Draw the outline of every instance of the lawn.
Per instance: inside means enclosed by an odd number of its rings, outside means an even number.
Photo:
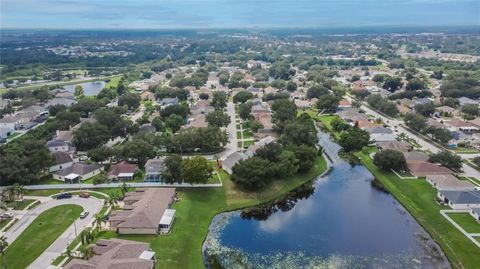
[[[472,216],[467,213],[448,213],[448,216],[464,229],[467,233],[480,233],[480,223],[477,222]]]
[[[36,201],[37,200],[29,199],[25,199],[21,201],[11,202],[7,202],[6,205],[7,207],[12,208],[15,210],[22,210],[26,208],[27,206]]]
[[[75,205],[61,205],[48,210],[39,215],[27,228],[6,250],[5,256],[9,269],[25,268],[37,258],[42,253],[72,224],[74,220],[78,218],[80,214],[83,210],[81,206]]]
[[[227,174],[222,170],[219,172],[224,184],[224,188],[213,188],[203,189],[187,188],[177,189],[180,196],[180,201],[172,206],[177,210],[175,222],[173,226],[170,234],[158,236],[146,235],[118,235],[113,232],[101,232],[101,238],[108,238],[115,237],[126,239],[141,241],[150,243],[150,247],[156,252],[156,257],[158,261],[156,268],[190,268],[195,269],[200,268],[204,268],[201,249],[202,245],[212,218],[220,212],[228,211],[267,202],[280,197],[292,190],[311,180],[326,170],[326,162],[323,158],[319,156],[315,165],[308,173],[295,176],[291,179],[287,180],[280,180],[276,181],[263,191],[259,192],[247,192],[236,187]]]
[[[473,148],[457,147],[455,148],[453,148],[453,150],[455,153],[470,154],[474,154],[479,153],[479,151]]]
[[[401,180],[391,172],[382,171],[374,165],[370,157],[362,152],[355,153],[361,160],[362,164],[366,166],[386,188],[410,213],[441,247],[448,258],[453,268],[477,268],[480,263],[480,249],[475,245],[442,216],[439,211],[448,208],[443,206],[438,205],[435,201],[436,195],[436,190],[432,187],[426,181],[417,179],[407,179]]]
[[[112,87],[110,88],[115,88],[117,87],[119,82],[121,78],[121,76],[115,76],[117,77],[112,77],[108,83],[106,83],[104,87],[107,88]]]

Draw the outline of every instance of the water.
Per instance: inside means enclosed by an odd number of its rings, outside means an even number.
[[[320,134],[320,142],[334,162],[334,169],[329,175],[319,179],[313,184],[314,193],[307,198],[299,200],[289,211],[278,210],[263,220],[248,219],[240,217],[240,212],[224,213],[215,217],[204,245],[204,253],[206,257],[215,256],[217,262],[226,268],[449,268],[448,263],[438,247],[428,235],[391,195],[372,188],[370,182],[374,178],[364,166],[351,166],[337,156],[339,146],[331,142],[326,134]]]
[[[95,81],[91,82],[87,82],[79,84],[71,85],[67,85],[63,86],[64,89],[72,93],[76,92],[75,91],[75,87],[76,85],[80,85],[83,87],[85,96],[94,96],[98,94],[104,87],[107,83],[104,81]]]

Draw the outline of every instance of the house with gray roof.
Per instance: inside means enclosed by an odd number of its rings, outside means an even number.
[[[232,174],[232,170],[235,164],[236,164],[242,160],[246,159],[249,157],[243,153],[239,152],[235,152],[231,154],[222,162],[222,169],[226,171],[228,174]]]
[[[480,207],[474,207],[476,208],[471,208],[469,212],[469,213],[476,221],[480,221]]]
[[[432,186],[438,190],[473,190],[476,188],[473,184],[466,180],[460,180],[454,176],[452,175],[427,175],[426,177],[426,181],[432,185]]]
[[[165,167],[164,162],[166,158],[167,157],[158,157],[156,158],[147,160],[146,164],[145,165],[145,173],[144,182],[162,182],[163,170],[164,172]]]
[[[453,209],[458,209],[462,210],[480,207],[480,190],[440,190],[436,196],[443,202],[449,205]]]
[[[479,101],[471,99],[467,97],[461,97],[459,98],[458,99],[458,100],[460,104],[460,106],[463,106],[467,104],[479,105]]]
[[[112,238],[110,239],[99,239],[91,248],[94,255],[89,260],[73,258],[64,268],[67,269],[112,269],[116,268],[133,269],[153,269],[155,264],[155,257],[154,259],[155,252],[151,251],[148,243],[127,240]]]
[[[73,165],[74,161],[70,154],[66,152],[60,151],[55,151],[57,152],[53,152],[52,155],[54,158],[54,165],[49,168],[49,171],[52,172],[67,168]]]
[[[84,181],[92,177],[101,173],[104,167],[102,165],[94,163],[95,164],[90,164],[79,162],[72,165],[63,169],[56,171],[52,173],[54,179],[68,183],[75,183],[80,181]]]
[[[77,102],[75,100],[74,98],[65,98],[58,97],[48,100],[45,106],[46,107],[48,108],[51,107],[58,105],[62,105],[66,107],[70,107]]]

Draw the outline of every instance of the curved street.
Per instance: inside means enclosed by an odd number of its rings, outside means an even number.
[[[15,218],[19,219],[4,235],[6,238],[8,243],[12,244],[15,240],[35,219],[40,214],[47,210],[60,205],[67,205],[72,204],[81,206],[85,212],[86,211],[91,212],[86,218],[82,219],[79,218],[58,237],[28,268],[34,268],[43,269],[49,267],[52,261],[59,256],[84,228],[90,226],[96,213],[99,212],[103,205],[103,201],[94,197],[86,198],[80,198],[77,196],[67,199],[56,200],[49,197],[24,196],[25,199],[35,199],[41,201],[41,204],[30,210],[23,210],[13,211]]]

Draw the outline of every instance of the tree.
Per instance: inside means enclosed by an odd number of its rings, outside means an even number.
[[[424,116],[414,113],[407,113],[404,118],[404,121],[406,125],[416,131],[420,131],[426,128],[427,126],[427,118],[424,117]]]
[[[442,143],[446,143],[452,139],[453,137],[452,133],[448,130],[443,128],[438,128],[433,126],[429,126],[426,130],[426,133],[431,135],[433,139],[438,141]]]
[[[251,130],[255,133],[259,130],[264,127],[262,123],[256,120],[253,120],[249,122],[249,126]]]
[[[230,123],[230,119],[229,115],[228,115],[222,111],[218,110],[210,112],[206,117],[206,120],[210,126],[219,127],[225,127],[229,125]]]
[[[49,109],[49,114],[52,116],[56,116],[58,112],[66,111],[67,109],[68,108],[64,105],[58,104],[57,105],[51,106]]]
[[[460,101],[456,98],[445,98],[442,103],[442,105],[447,106],[454,108],[456,108],[460,105]]]
[[[288,80],[291,76],[295,75],[295,71],[294,69],[290,69],[290,64],[285,61],[277,61],[272,64],[269,69],[269,75],[275,79],[279,79]]]
[[[175,114],[180,116],[184,119],[188,117],[189,111],[188,105],[176,104],[178,105],[171,105],[166,107],[160,111],[160,114],[163,119],[165,119],[169,117],[170,115]]]
[[[309,99],[315,98],[319,98],[321,96],[329,93],[329,90],[325,87],[321,85],[315,85],[311,87],[310,87],[307,91],[306,97]]]
[[[345,132],[341,133],[339,141],[339,145],[346,151],[348,152],[362,149],[363,147],[368,145],[370,140],[370,137],[368,132],[359,128],[356,126]]]
[[[240,118],[244,120],[248,120],[251,116],[252,105],[249,101],[248,103],[243,103],[239,104],[238,109],[239,107],[239,114]]]
[[[5,252],[8,246],[8,244],[7,240],[5,236],[1,236],[0,239],[0,256],[3,262],[2,268],[7,269],[7,263],[5,255]]]
[[[340,132],[348,130],[352,127],[342,119],[338,117],[337,117],[333,119],[330,124],[331,124],[332,130],[335,132]]]
[[[278,99],[273,102],[273,103],[271,107],[274,113],[273,114],[273,119],[277,124],[288,120],[293,120],[296,118],[297,114],[297,108],[294,102],[287,99]]]
[[[425,82],[421,79],[417,78],[413,78],[408,82],[406,86],[406,90],[413,91],[415,91],[425,89]]]
[[[385,89],[389,91],[393,92],[399,89],[403,86],[403,82],[401,82],[401,78],[399,77],[387,77],[384,82],[383,87]]]
[[[76,85],[75,88],[74,95],[77,99],[81,99],[80,98],[84,97],[84,90],[82,86],[80,85]]]
[[[244,103],[249,100],[254,98],[252,97],[254,97],[252,93],[248,91],[242,90],[243,91],[239,91],[233,98],[233,102],[236,103]]]
[[[182,159],[179,155],[175,154],[166,157],[164,163],[164,167],[165,167],[163,172],[162,175],[166,183],[171,183],[169,184],[177,183],[181,183],[182,181],[181,171]]]
[[[443,166],[449,168],[453,170],[459,171],[462,167],[462,158],[459,156],[455,154],[445,150],[442,151],[437,153],[430,156],[429,161],[433,163],[439,163]]]
[[[201,156],[197,156],[183,160],[181,167],[181,176],[184,182],[191,183],[206,183],[211,176],[212,176],[213,170],[211,166],[205,158]]]
[[[92,123],[86,122],[81,125],[76,131],[75,129],[74,135],[73,142],[79,150],[87,150],[95,148],[107,142],[110,138],[109,131],[107,127],[98,123]]]
[[[330,94],[326,94],[319,97],[317,102],[316,105],[319,110],[322,110],[328,113],[335,113],[338,106],[340,100],[334,95]]]
[[[286,90],[290,92],[293,92],[297,90],[297,85],[292,81],[288,81],[286,84]]]
[[[311,119],[308,121],[302,121],[298,120],[294,121],[288,121],[283,124],[283,132],[280,138],[281,144],[289,144],[315,146],[318,142],[317,130],[314,125],[313,121]]]
[[[478,116],[480,111],[478,105],[472,104],[466,104],[461,107],[461,112],[472,116]]]
[[[215,109],[219,110],[225,108],[227,105],[227,97],[225,93],[217,91],[218,92],[214,92],[213,95],[211,103],[211,105],[216,108]]]
[[[88,155],[89,159],[95,162],[101,162],[105,161],[110,158],[113,154],[113,152],[111,148],[104,146],[99,146],[101,147],[94,148],[90,150],[87,153],[87,157]]]
[[[120,106],[124,106],[131,110],[133,110],[137,109],[140,105],[140,103],[141,99],[139,95],[134,93],[128,93],[119,97],[118,101],[118,105]]]
[[[314,166],[316,157],[317,157],[317,149],[314,147],[309,146],[305,145],[297,145],[289,144],[285,149],[289,151],[294,153],[295,157],[298,161],[298,172],[306,172],[308,171]]]
[[[164,127],[164,124],[161,117],[159,116],[158,116],[154,118],[151,123],[154,128],[155,126],[156,131],[159,132],[163,131]]]
[[[128,159],[136,159],[140,167],[143,167],[148,159],[155,157],[155,152],[153,147],[143,139],[134,139],[123,144],[122,152],[122,156]]]
[[[386,77],[386,75],[384,74],[375,74],[372,79],[375,82],[380,83],[384,81]]]
[[[419,104],[415,105],[415,111],[419,114],[424,115],[422,116],[428,117],[434,113],[435,111],[435,105],[434,107],[433,103],[427,103],[425,104]]]
[[[172,132],[177,132],[185,122],[183,117],[179,115],[175,114],[172,114],[168,116],[168,117],[165,121],[165,127],[171,129]]]
[[[73,111],[81,112],[83,117],[88,117],[90,113],[94,111],[103,106],[102,102],[96,99],[86,97],[79,100],[76,104],[72,105],[71,110]]]
[[[261,190],[271,182],[273,174],[272,168],[271,167],[272,165],[270,161],[263,159],[259,157],[252,157],[245,160],[239,162],[233,166],[231,178],[233,182],[247,189],[254,190]]]
[[[275,168],[275,173],[278,177],[283,178],[287,178],[294,175],[294,174],[298,172],[299,168],[299,160],[296,158],[295,153],[287,150],[284,150],[280,153],[278,163],[276,163]]]
[[[381,168],[385,170],[389,170],[393,169],[397,171],[402,171],[406,170],[407,166],[406,165],[406,161],[405,157],[402,152],[396,150],[386,149],[376,153],[374,156],[374,164]]]
[[[272,162],[277,162],[280,160],[280,156],[283,150],[282,146],[278,143],[274,142],[270,143],[269,143],[264,146],[257,149],[255,153],[255,156],[268,160]]]
[[[96,225],[96,230],[99,231],[101,227],[102,223],[106,223],[106,221],[102,215],[98,214],[96,214],[94,220],[94,225]]]

